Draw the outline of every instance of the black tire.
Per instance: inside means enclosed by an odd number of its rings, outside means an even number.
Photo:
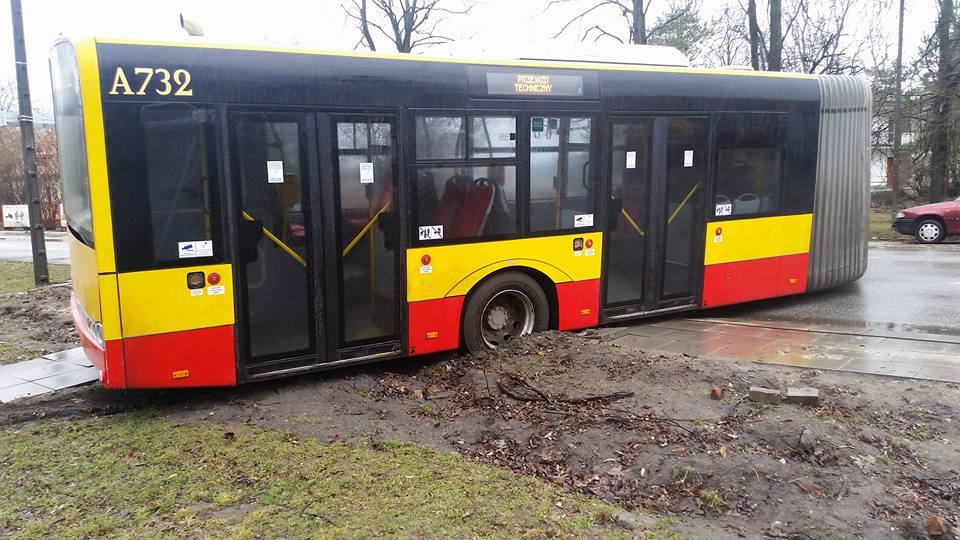
[[[546,295],[537,282],[525,274],[518,272],[506,272],[494,276],[479,285],[471,294],[464,310],[462,335],[464,347],[471,352],[488,351],[526,333],[546,330],[549,322],[549,303]],[[522,298],[526,298],[530,302],[528,306]],[[532,308],[532,315],[526,308]]]
[[[943,223],[936,219],[930,218],[924,218],[917,223],[914,235],[918,243],[925,244],[931,244],[940,243],[946,237],[946,230]]]

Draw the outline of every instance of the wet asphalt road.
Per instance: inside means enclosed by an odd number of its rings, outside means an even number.
[[[6,235],[0,236],[0,260],[9,261],[30,262],[32,259],[32,254],[29,236],[25,235],[18,234],[14,235]],[[53,264],[69,264],[69,252],[67,244],[62,238],[57,239],[47,239],[46,244],[48,255],[48,263]]]
[[[859,281],[814,294],[757,302],[741,306],[706,311],[701,315],[728,317],[751,322],[797,322],[805,324],[938,334],[960,335],[960,244],[955,243],[926,246],[914,244],[872,243],[870,247],[867,273]]]

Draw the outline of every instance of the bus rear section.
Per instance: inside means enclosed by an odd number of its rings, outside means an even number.
[[[66,219],[68,224],[73,290],[71,309],[84,351],[101,372],[101,382],[108,388],[146,388],[236,385],[232,268],[226,261],[218,203],[219,161],[210,112],[201,107],[146,103],[118,109],[104,106],[95,41],[58,41],[50,55]]]

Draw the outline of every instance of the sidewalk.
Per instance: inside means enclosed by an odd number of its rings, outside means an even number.
[[[48,354],[35,359],[0,366],[0,403],[5,403],[21,398],[43,394],[70,387],[99,380],[99,372],[87,359],[80,347],[59,352]]]
[[[608,329],[607,336],[615,344],[661,354],[685,354],[704,357],[775,364],[807,368],[833,370],[960,383],[960,336],[845,328],[808,326],[795,323],[745,323],[719,319],[675,319]]]
[[[12,239],[16,240],[29,239],[30,235],[28,231],[16,229],[12,229],[10,230],[0,230],[0,240]],[[46,242],[47,241],[66,241],[66,231],[46,230],[44,232]]]

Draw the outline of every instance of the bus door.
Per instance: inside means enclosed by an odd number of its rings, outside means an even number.
[[[707,191],[710,122],[707,116],[652,116],[648,117],[614,118],[611,123],[611,170],[608,211],[608,237],[605,244],[604,319],[608,321],[651,313],[685,309],[699,304],[699,283],[702,270],[704,203]]]
[[[398,176],[396,123],[394,115],[324,114],[319,118],[322,168],[323,175],[334,180],[324,184],[329,205],[324,226],[334,263],[328,269],[330,282],[337,285],[327,289],[327,309],[331,342],[336,341],[336,360],[348,361],[401,355],[404,350],[400,342],[402,294],[400,275],[402,258],[398,256],[403,242],[397,202],[397,180]]]
[[[241,356],[248,377],[312,366],[320,360],[317,343],[322,341],[316,301],[320,259],[314,247],[313,223],[316,217],[311,197],[317,197],[317,153],[313,120],[309,113],[231,112],[229,118],[231,166],[236,207],[234,214],[237,227],[236,263],[238,288]]]

